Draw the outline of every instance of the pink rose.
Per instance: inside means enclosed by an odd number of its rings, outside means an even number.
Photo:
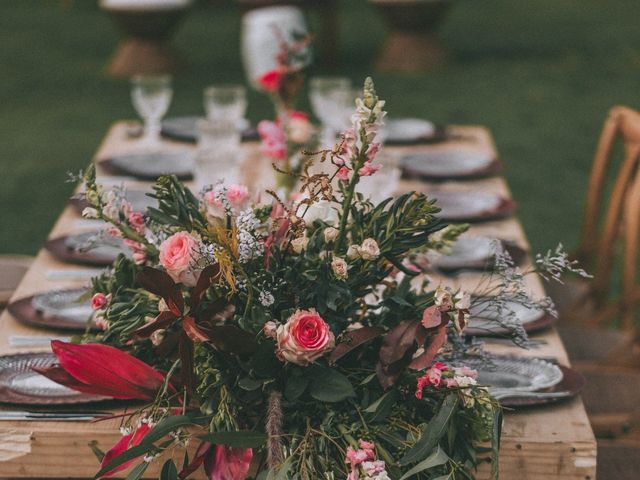
[[[182,283],[186,286],[190,287],[195,286],[199,272],[196,272],[191,266],[198,252],[199,242],[193,236],[186,232],[178,232],[167,238],[160,246],[160,252],[159,257],[160,263],[175,282]]]
[[[91,300],[91,306],[93,310],[100,310],[105,308],[108,304],[110,300],[111,295],[108,296],[103,293],[98,293],[94,294]]]
[[[305,366],[315,361],[335,346],[335,338],[328,325],[314,310],[298,310],[287,320],[286,324],[279,326],[276,333],[277,339],[277,354],[281,360]]]

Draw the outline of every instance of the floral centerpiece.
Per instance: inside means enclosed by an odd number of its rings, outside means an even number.
[[[121,255],[110,272],[93,280],[93,303],[99,334],[86,333],[81,344],[52,342],[59,364],[41,373],[76,390],[147,402],[145,406],[122,418],[123,438],[101,458],[100,478],[137,464],[128,478],[139,478],[159,454],[166,454],[161,479],[187,478],[202,467],[211,480],[272,479],[393,479],[470,478],[484,451],[491,455],[496,476],[502,410],[455,354],[467,348],[461,336],[469,318],[469,295],[440,288],[432,291],[410,260],[414,252],[438,248],[455,238],[465,227],[448,227],[435,216],[440,209],[423,194],[411,192],[375,205],[359,196],[357,188],[361,175],[370,174],[378,147],[374,140],[385,110],[369,78],[353,118],[353,130],[335,148],[316,153],[315,160],[333,165],[333,174],[299,174],[304,199],[292,205],[271,192],[271,203],[255,204],[242,186],[218,184],[196,196],[171,176],[160,177],[152,195],[159,205],[136,213],[117,191],[104,192],[91,169],[85,175],[89,207],[84,215],[111,222],[110,233],[124,237],[134,253],[132,259]],[[184,454],[186,444],[191,443],[193,455]],[[552,261],[555,274],[562,266]]]

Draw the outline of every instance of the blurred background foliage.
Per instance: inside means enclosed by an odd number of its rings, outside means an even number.
[[[457,1],[440,34],[452,52],[450,65],[428,74],[377,74],[370,69],[384,36],[384,24],[367,0],[340,0],[339,72],[358,82],[371,73],[393,116],[419,116],[441,123],[488,125],[494,134],[525,227],[535,250],[550,248],[560,240],[571,247],[577,242],[588,173],[601,125],[610,106],[621,103],[640,108],[640,30],[636,24],[640,14],[640,3],[636,0],[532,0],[517,2],[507,0]],[[77,171],[87,165],[111,122],[136,116],[130,104],[127,82],[105,78],[104,67],[119,38],[108,17],[98,9],[96,1],[22,0],[0,2],[0,173],[0,252],[33,253],[40,247],[74,185],[65,183],[66,171]],[[170,115],[201,113],[201,91],[210,83],[244,81],[239,51],[240,15],[234,1],[199,1],[176,33],[173,44],[189,63],[189,68],[176,77]],[[255,121],[270,114],[269,102],[262,96],[252,92],[248,117]],[[316,66],[316,73],[334,73]]]

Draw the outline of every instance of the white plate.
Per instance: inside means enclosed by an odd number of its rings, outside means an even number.
[[[434,136],[436,129],[435,125],[431,122],[426,120],[414,118],[403,118],[401,119],[393,119],[387,120],[384,128],[383,135],[386,141],[399,143],[406,142],[414,142],[423,139],[428,139]]]
[[[481,330],[489,332],[493,330],[502,330],[506,327],[519,324],[524,326],[543,317],[545,314],[544,310],[535,308],[528,308],[520,303],[508,300],[503,302],[501,310],[493,300],[487,301],[479,305],[476,298],[472,303],[470,310],[469,328]]]
[[[74,235],[69,235],[65,240],[65,245],[68,249],[80,252],[90,252],[93,256],[100,257],[107,257],[115,259],[121,253],[127,256],[131,256],[131,252],[123,243],[122,239],[106,235],[99,232],[86,232]]]
[[[489,364],[478,358],[461,359],[457,365],[469,367],[478,371],[478,384],[488,386],[492,390],[502,390],[535,391],[550,388],[561,382],[564,375],[558,366],[550,362],[537,358],[515,357],[498,357],[492,357]]]
[[[457,221],[473,218],[479,218],[494,211],[499,208],[502,202],[502,198],[494,193],[476,192],[435,191],[426,193],[429,198],[435,198],[437,201],[436,205],[440,207],[441,211],[436,216],[444,219]]]
[[[442,253],[438,252],[429,252],[427,257],[431,266],[437,268],[448,270],[462,269],[468,267],[477,267],[490,261],[501,248],[500,241],[494,238],[472,235],[463,235],[451,246],[450,250]]]
[[[416,175],[442,177],[454,177],[471,175],[488,167],[494,162],[494,157],[485,151],[469,150],[433,149],[425,152],[403,156],[400,160],[400,166],[409,174]]]
[[[194,168],[195,162],[193,154],[189,152],[149,152],[147,153],[138,153],[126,154],[115,156],[110,159],[111,165],[120,171],[139,177],[157,177],[164,174],[182,176],[186,176],[190,175]]]

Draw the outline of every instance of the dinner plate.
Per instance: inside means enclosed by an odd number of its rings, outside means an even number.
[[[382,133],[385,139],[385,144],[398,145],[422,143],[434,143],[446,140],[447,133],[445,128],[437,126],[433,123],[424,119],[412,118],[401,118],[397,119],[390,119],[386,121]]]
[[[521,396],[507,397],[500,400],[501,406],[509,408],[521,408],[532,407],[560,402],[573,398],[581,392],[586,383],[586,379],[581,373],[574,369],[560,365],[559,368],[564,376],[560,382],[549,388],[540,390],[547,393],[563,392],[564,396],[543,396],[539,397],[533,396]]]
[[[58,405],[88,403],[110,400],[106,397],[82,393],[56,383],[33,370],[34,367],[45,368],[54,365],[57,361],[53,353],[29,353],[10,355],[0,357],[0,402],[5,403],[31,405]]]
[[[550,388],[561,382],[563,378],[563,374],[560,368],[555,364],[545,360],[537,358],[499,356],[489,357],[490,361],[477,357],[467,357],[460,361],[459,366],[466,366],[478,371],[477,383],[489,387],[490,393],[493,389],[502,391],[511,389],[531,392]]]
[[[183,180],[188,180],[192,179],[195,159],[193,152],[183,151],[174,151],[168,152],[159,151],[155,152],[147,152],[124,154],[111,157],[100,161],[100,165],[112,174],[121,175],[128,175],[145,180],[155,180],[160,176],[166,174],[174,175]]]
[[[401,158],[399,163],[401,168],[406,175],[436,180],[454,179],[477,178],[494,175],[501,170],[503,164],[490,153],[481,150],[461,149],[451,149],[434,149],[418,153],[409,154]]]
[[[133,189],[128,188],[124,190],[124,198],[131,204],[134,211],[143,212],[149,207],[158,205],[156,199],[148,196],[148,193],[153,193],[149,190]],[[70,202],[80,214],[89,205],[83,192],[71,197]]]
[[[529,308],[516,301],[507,300],[501,303],[503,308],[499,308],[493,299],[480,302],[477,297],[472,300],[468,327],[464,331],[465,335],[482,336],[498,336],[510,333],[510,326],[520,324],[528,332],[534,332],[547,328],[553,324],[557,319],[542,309],[536,308]]]
[[[436,216],[446,221],[455,222],[472,222],[492,220],[506,217],[510,215],[515,211],[516,205],[514,201],[496,194],[488,192],[474,191],[432,191],[427,193],[428,198],[436,199],[436,206],[440,207],[441,211]]]
[[[192,143],[198,142],[198,135],[197,122],[204,119],[204,117],[192,116],[180,116],[178,117],[171,117],[167,118],[162,121],[161,132],[162,136],[174,140]],[[252,141],[259,140],[259,135],[256,129],[252,128],[248,120],[244,119],[239,127],[242,131],[242,141]]]
[[[439,252],[431,251],[424,255],[423,259],[418,259],[417,264],[424,260],[425,268],[447,273],[451,273],[460,270],[491,270],[494,264],[494,260],[497,253],[506,251],[511,257],[515,264],[519,264],[526,255],[526,251],[513,242],[505,241],[490,237],[475,235],[463,235],[445,252]]]
[[[74,289],[56,290],[16,300],[7,306],[8,311],[19,321],[25,324],[36,327],[79,332],[86,330],[92,313],[90,300],[78,302],[79,298],[88,290],[75,288]]]
[[[45,244],[45,248],[60,260],[66,262],[87,265],[107,266],[112,264],[121,253],[129,257],[132,253],[124,244],[122,239],[109,236],[101,232],[86,232],[83,233],[59,237],[48,240]]]

